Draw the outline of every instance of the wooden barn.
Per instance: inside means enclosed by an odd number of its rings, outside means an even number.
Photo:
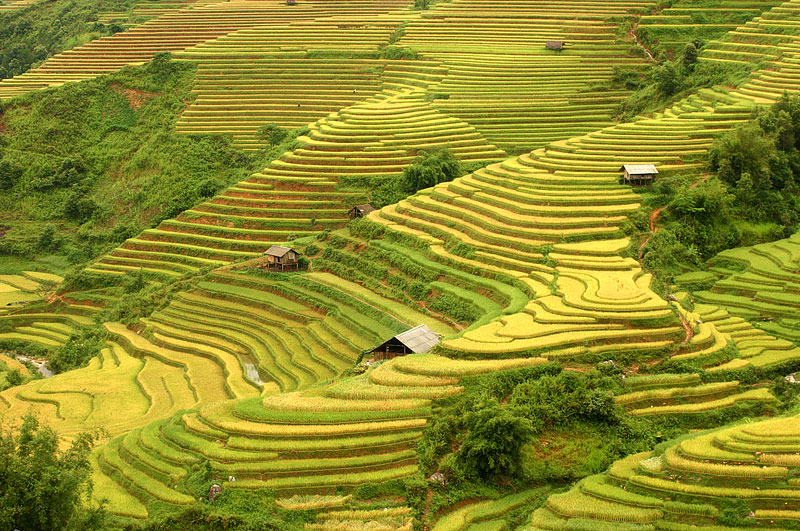
[[[440,337],[427,326],[423,324],[406,331],[391,338],[372,350],[369,354],[372,354],[375,360],[384,360],[391,359],[395,357],[415,353],[424,353],[428,351],[440,342]]]
[[[351,220],[364,217],[375,210],[375,209],[371,204],[368,203],[354,206],[349,212],[349,217]]]
[[[566,41],[554,40],[546,41],[545,45],[546,49],[550,50],[559,51],[563,50],[566,44]]]
[[[619,169],[622,173],[621,182],[633,186],[650,185],[655,179],[658,171],[653,164],[625,164]]]
[[[299,253],[293,249],[288,247],[273,245],[263,253],[267,258],[267,265],[269,269],[289,270],[298,268],[298,259]]]

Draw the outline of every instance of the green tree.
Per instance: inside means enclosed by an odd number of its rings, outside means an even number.
[[[662,96],[667,97],[674,95],[681,89],[682,83],[682,76],[676,67],[671,63],[667,63],[653,70],[653,80],[658,91]]]
[[[79,435],[66,451],[59,451],[58,438],[55,432],[49,428],[41,425],[32,414],[24,418],[21,428],[17,434],[8,429],[0,432],[0,529],[40,530],[40,531],[105,529],[105,517],[103,509],[85,510],[81,503],[91,492],[89,455],[97,435],[86,433]]]
[[[508,476],[515,476],[521,471],[522,449],[530,440],[535,432],[529,420],[502,406],[493,398],[486,398],[476,404],[473,410],[467,413],[464,419],[467,433],[455,460],[463,471],[476,474],[485,480]]]
[[[52,357],[48,365],[50,369],[57,373],[63,372],[84,366],[92,358],[98,354],[105,345],[106,332],[101,328],[89,329],[72,335],[65,344],[60,347]],[[123,297],[121,301],[138,300],[134,297]]]
[[[693,43],[687,43],[684,49],[682,56],[682,64],[685,72],[691,72],[694,68],[695,63],[697,63],[699,52],[697,46]]]
[[[0,190],[7,190],[13,187],[15,183],[19,180],[22,175],[22,170],[7,160],[2,160],[0,163]]]
[[[259,127],[257,134],[260,140],[265,140],[271,146],[276,146],[282,142],[288,136],[288,131],[272,123]]]
[[[422,189],[430,187],[442,182],[450,181],[462,175],[462,166],[456,157],[448,150],[440,150],[432,152],[422,152],[414,162],[404,170],[402,177],[402,188],[407,194],[412,194]]]

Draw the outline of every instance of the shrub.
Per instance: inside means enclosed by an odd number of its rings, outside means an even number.
[[[103,510],[89,511],[82,509],[82,501],[91,491],[89,454],[96,439],[95,434],[80,434],[66,451],[59,451],[59,442],[56,433],[48,427],[41,426],[34,416],[29,415],[24,418],[19,433],[0,431],[0,475],[4,489],[0,497],[0,529],[76,530],[107,529]]]
[[[530,421],[526,418],[519,416],[512,410],[501,407],[496,399],[488,398],[474,406],[474,410],[468,413],[464,420],[467,430],[467,434],[456,457],[456,462],[461,469],[474,473],[484,480],[489,480],[504,476],[516,476],[520,473],[522,449],[533,436],[534,430]]]
[[[440,150],[431,152],[422,152],[414,162],[404,170],[402,177],[402,190],[411,195],[422,189],[430,187],[442,182],[450,181],[462,175],[462,169],[460,163],[449,150]]]
[[[59,373],[84,366],[88,361],[99,353],[101,349],[105,347],[106,331],[101,328],[84,330],[71,336],[65,344],[57,350],[48,363],[49,368],[55,372]]]
[[[278,145],[285,140],[289,132],[275,124],[267,124],[260,127],[257,132],[257,135],[259,139],[267,141],[270,146],[274,146]]]

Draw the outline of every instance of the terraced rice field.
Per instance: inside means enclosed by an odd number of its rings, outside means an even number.
[[[74,308],[64,305],[57,311],[48,304],[54,289],[63,280],[60,276],[43,272],[25,271],[20,274],[13,274],[0,275],[0,341],[19,341],[30,342],[47,347],[55,347],[62,344],[82,325],[92,323],[90,319],[83,308]],[[43,306],[48,308],[42,313]]]
[[[87,367],[0,393],[0,416],[21,417],[32,405],[56,428],[66,435],[91,427],[103,427],[112,434],[123,433],[183,409],[230,398],[244,398],[299,390],[336,377],[352,365],[362,350],[419,322],[426,322],[443,334],[452,330],[428,317],[409,310],[403,316],[405,323],[375,308],[369,316],[359,312],[362,299],[337,290],[314,293],[314,286],[294,280],[282,282],[267,281],[255,276],[219,272],[207,277],[194,291],[179,293],[167,307],[131,328],[117,323],[106,323],[110,338],[107,349]],[[64,325],[50,324],[52,335],[62,331],[61,344],[68,338]],[[125,419],[119,419],[117,413],[130,400]],[[27,327],[19,327],[17,333],[27,332]]]
[[[799,518],[797,482],[794,478],[799,464],[796,453],[798,446],[797,422],[795,418],[780,418],[704,432],[682,440],[657,453],[636,454],[617,462],[605,474],[588,477],[567,493],[552,496],[542,508],[534,512],[526,530],[555,530],[581,528],[604,529],[608,528],[676,530],[708,528],[716,530],[723,507],[733,502],[742,503],[736,510],[739,517],[753,520],[755,525],[788,525]]]
[[[699,4],[691,1],[678,1],[654,14],[644,15],[639,19],[636,30],[640,37],[651,43],[656,43],[669,54],[677,56],[682,52],[686,43],[697,38],[705,40],[722,38],[728,32],[759,16],[762,11],[781,4],[782,2],[773,0],[755,2],[738,0],[720,0],[716,2]]]
[[[274,88],[230,83],[248,46],[265,54],[239,75],[285,69],[317,87],[304,96],[299,109],[321,94],[342,98],[306,113],[285,114],[287,127],[322,113],[294,149],[245,181],[122,245],[90,266],[88,271],[119,276],[139,269],[166,280],[194,275],[192,287],[177,293],[165,307],[134,324],[106,323],[108,346],[88,367],[0,392],[0,416],[15,420],[31,408],[67,436],[90,427],[105,427],[113,438],[93,455],[95,485],[115,514],[144,519],[155,505],[178,507],[196,502],[185,481],[193,466],[206,460],[225,489],[273,488],[287,507],[321,510],[310,529],[338,529],[375,523],[404,529],[411,525],[406,506],[381,514],[350,506],[336,490],[413,475],[418,469],[413,445],[427,424],[434,400],[461,392],[460,378],[588,355],[653,352],[698,362],[706,374],[753,365],[758,370],[800,360],[800,351],[774,331],[754,327],[721,280],[689,310],[661,298],[650,289],[650,277],[627,253],[630,243],[620,227],[639,206],[638,195],[617,182],[621,163],[654,162],[662,175],[697,170],[715,135],[749,119],[752,109],[798,87],[796,27],[800,26],[800,0],[787,2],[736,30],[730,40],[711,44],[702,61],[740,61],[767,36],[771,43],[762,55],[769,64],[741,87],[704,89],[651,116],[605,128],[608,110],[623,94],[607,94],[607,103],[598,104],[589,81],[603,81],[622,50],[606,17],[627,17],[652,8],[648,2],[482,4],[476,0],[455,0],[411,17],[397,43],[418,50],[426,61],[326,60],[304,54],[317,43],[362,33],[369,50],[389,40],[400,21],[386,13],[403,5],[301,3],[290,22],[276,23],[289,6],[237,1],[170,11],[126,34],[128,40],[160,27],[164,33],[147,48],[129,40],[107,62],[87,60],[108,53],[110,40],[52,60],[30,74],[31,86],[0,84],[4,95],[75,76],[98,74],[170,46],[201,63],[197,100],[180,121],[182,130],[231,132],[243,148],[256,148],[249,111],[264,121],[282,115]],[[658,455],[637,455],[617,463],[607,474],[587,478],[571,491],[553,496],[531,519],[530,529],[683,529],[715,522],[720,510],[713,499],[746,500],[757,521],[798,519],[796,429],[791,420],[780,419],[703,433],[680,441]],[[277,277],[237,271],[232,263],[258,257],[270,245],[343,227],[350,207],[365,200],[364,192],[339,186],[343,178],[398,176],[421,150],[446,146],[463,161],[492,163],[457,180],[432,187],[373,213],[315,258],[314,272]],[[698,373],[631,377],[617,400],[633,415],[701,415],[733,406],[769,407],[775,399],[766,388],[750,387],[732,379],[708,382]],[[739,250],[723,259],[744,262],[748,270],[730,281],[756,287],[781,328],[791,330],[793,276],[787,274],[796,255],[794,238],[763,249]],[[34,305],[0,317],[14,320],[13,333],[64,342],[70,328],[90,323],[102,293],[77,293],[50,308]],[[534,94],[563,80],[564,106],[584,95],[590,102],[574,123],[560,115],[557,128],[527,128],[541,116],[536,108],[515,127],[540,133],[513,137],[510,127],[495,127],[515,111],[508,93]],[[441,352],[476,358],[464,361],[435,354],[414,354],[375,365],[359,376],[340,377],[366,350],[398,332],[424,322],[444,337]],[[442,515],[435,529],[501,529],[504,512],[527,502],[530,492],[516,498],[482,502]],[[475,322],[458,323],[411,297],[414,282],[425,282],[434,296],[447,294],[475,310]],[[240,119],[213,120],[229,103],[211,101],[229,83],[239,99],[253,89],[253,109],[237,99]],[[480,119],[460,98],[498,109],[496,121]],[[562,55],[543,55],[542,41],[562,37],[569,43]],[[510,159],[499,146],[542,146]],[[318,83],[323,65],[327,76],[342,76],[331,88]],[[510,64],[517,61],[526,80],[515,85]],[[343,89],[355,76],[363,81],[352,97]],[[567,27],[554,24],[568,11],[575,21]],[[197,29],[177,39],[176,29],[186,24]],[[495,51],[494,32],[504,37],[505,49]],[[440,91],[452,97],[430,101],[425,95]],[[59,323],[35,334],[37,323]]]
[[[27,7],[34,4],[39,0],[4,0],[0,5],[0,14],[13,11]]]
[[[99,450],[95,456],[103,482],[113,480],[146,504],[154,500],[176,505],[191,503],[195,500],[186,494],[183,480],[192,464],[206,459],[224,488],[248,489],[272,488],[285,497],[307,494],[333,494],[337,489],[368,481],[377,482],[412,475],[416,470],[416,460],[411,445],[419,437],[431,412],[431,400],[459,392],[458,380],[460,376],[540,364],[546,361],[540,357],[491,361],[458,361],[427,354],[415,354],[387,362],[363,374],[298,393],[294,392],[237,401],[219,402],[151,424],[118,437]],[[341,511],[327,513],[317,529],[328,529],[332,520],[369,520],[379,515]],[[400,508],[390,515],[402,526],[407,524],[405,509]],[[124,513],[124,504],[117,511]]]
[[[259,27],[285,27],[288,21],[299,22],[311,20],[318,16],[327,16],[357,12],[368,16],[376,12],[377,3],[351,3],[303,2],[297,6],[288,6],[284,3],[267,3],[250,0],[236,0],[227,2],[189,4],[185,9],[166,10],[162,15],[126,31],[96,40],[79,47],[54,56],[35,69],[13,78],[0,81],[0,99],[9,98],[29,91],[88,78],[115,71],[125,66],[140,64],[148,61],[155,53],[163,51],[177,52],[240,30]],[[379,12],[390,10],[394,4],[383,3],[377,8]]]
[[[472,126],[438,111],[416,91],[404,91],[391,96],[380,95],[337,112],[310,125],[308,134],[298,138],[299,147],[274,161],[266,168],[204,203],[131,239],[90,267],[89,271],[119,274],[140,269],[167,278],[195,273],[206,267],[215,267],[238,260],[257,257],[273,244],[342,227],[348,222],[347,213],[354,205],[366,202],[365,192],[357,188],[343,189],[338,180],[347,177],[389,177],[399,175],[416,157],[420,150],[447,147],[464,162],[492,161],[504,157],[505,153],[487,142]]]
[[[711,261],[711,271],[719,278],[710,291],[700,291],[693,293],[696,300],[723,307],[733,315],[752,322],[761,330],[790,342],[797,342],[800,338],[800,245],[800,234],[789,238],[769,243],[724,251]]]
[[[450,512],[439,518],[432,528],[433,531],[455,531],[481,529],[486,531],[493,530],[500,531],[507,528],[507,524],[503,518],[506,513],[531,501],[542,492],[537,489],[532,489],[495,500],[482,501],[470,504]]]
[[[431,84],[429,91],[448,98],[434,100],[437,107],[474,125],[492,142],[500,148],[518,153],[540,147],[551,141],[572,137],[610,125],[613,109],[628,94],[623,90],[597,90],[593,85],[608,84],[615,66],[631,68],[647,64],[644,58],[630,51],[630,43],[620,41],[616,36],[617,24],[611,20],[633,19],[653,8],[655,3],[646,1],[578,2],[545,2],[534,0],[494,3],[481,0],[455,0],[437,5],[416,20],[410,20],[398,44],[416,49],[424,57],[437,61],[447,72],[440,82]],[[566,40],[566,48],[560,52],[544,49],[547,40]]]
[[[191,502],[181,484],[188,465],[206,457],[220,478],[235,476],[226,488],[273,488],[286,495],[330,491],[333,486],[405,476],[416,471],[414,456],[408,446],[424,427],[432,399],[459,392],[458,377],[585,353],[663,348],[675,356],[709,356],[709,370],[717,364],[734,363],[736,355],[722,361],[712,354],[727,349],[737,336],[724,316],[710,317],[706,307],[694,310],[707,315],[685,346],[675,309],[648,289],[649,279],[634,261],[621,256],[629,244],[618,227],[637,205],[636,196],[616,182],[618,166],[624,161],[655,160],[662,173],[696,168],[690,157],[706,151],[713,132],[726,129],[746,119],[754,102],[744,93],[723,89],[705,90],[655,116],[552,144],[526,155],[493,164],[470,175],[432,188],[370,215],[368,221],[421,242],[418,249],[383,238],[370,243],[368,252],[355,246],[344,251],[365,264],[382,262],[381,250],[482,286],[489,282],[504,293],[499,302],[477,304],[485,311],[477,324],[444,340],[445,348],[490,357],[501,352],[522,352],[533,357],[461,362],[432,355],[406,356],[383,364],[362,375],[314,387],[313,373],[323,380],[335,374],[335,367],[323,368],[322,360],[295,356],[299,368],[287,371],[297,378],[280,377],[280,356],[270,357],[240,334],[248,331],[267,339],[272,323],[236,325],[245,315],[227,301],[217,314],[207,310],[220,292],[240,305],[253,298],[252,290],[276,290],[290,301],[316,299],[308,311],[342,302],[341,296],[322,298],[338,280],[329,273],[297,276],[281,287],[252,286],[265,281],[230,273],[215,273],[193,293],[178,296],[170,306],[144,322],[145,334],[162,348],[177,348],[199,340],[207,353],[244,351],[283,393],[237,401],[215,402],[119,436],[97,453],[98,470],[146,504],[155,499],[178,505]],[[741,403],[770,404],[774,399],[767,389],[748,389],[733,380],[707,384],[683,376],[654,382],[631,382],[629,392],[617,398],[635,415],[703,413]],[[552,497],[546,508],[560,521],[568,510],[579,510],[578,518],[592,518],[595,513],[633,523],[661,519],[663,503],[616,513],[613,501],[599,500],[575,505],[570,494]],[[347,123],[332,120],[313,127],[306,143],[325,142]],[[373,339],[401,328],[384,319],[372,328]],[[449,252],[449,237],[472,247],[467,257]],[[345,283],[341,294],[368,302],[360,288]],[[712,509],[669,504],[670,509],[697,514]],[[377,102],[352,106],[352,112],[378,105],[379,116],[391,107]],[[192,330],[195,318],[220,334]],[[286,325],[284,313],[302,311],[285,306],[279,321]],[[356,449],[370,448],[367,460]],[[696,319],[693,313],[682,311],[684,319]]]

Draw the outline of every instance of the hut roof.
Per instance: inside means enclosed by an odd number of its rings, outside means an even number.
[[[264,254],[277,257],[282,257],[291,251],[295,251],[292,248],[274,245],[267,249]]]
[[[620,169],[620,171],[627,171],[628,174],[633,175],[643,175],[658,174],[658,171],[653,164],[624,164]]]
[[[566,41],[556,40],[552,40],[550,41],[546,41],[545,45],[547,49],[559,50],[563,48],[566,43],[564,42]]]
[[[422,324],[401,333],[388,340],[374,350],[379,350],[392,340],[397,340],[414,353],[424,353],[428,351],[440,342],[438,335],[426,325]]]
[[[374,211],[375,209],[371,204],[367,203],[355,206],[354,209],[359,211],[364,215],[366,215]]]

